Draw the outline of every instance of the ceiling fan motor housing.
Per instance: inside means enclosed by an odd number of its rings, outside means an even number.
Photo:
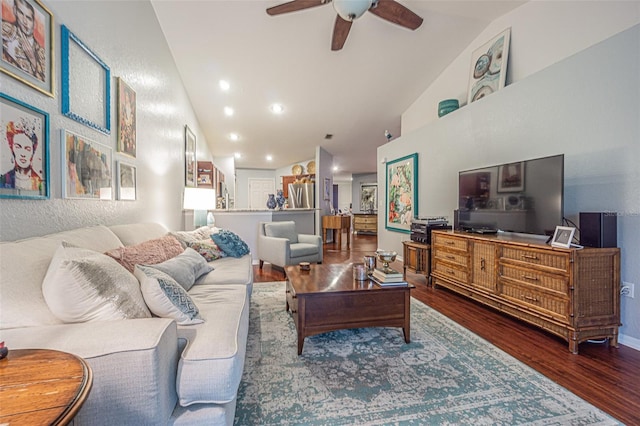
[[[372,0],[333,0],[332,2],[335,10],[342,19],[349,21],[353,21],[363,15],[372,5],[374,1]]]

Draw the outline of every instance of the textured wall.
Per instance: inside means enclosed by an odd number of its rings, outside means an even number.
[[[419,191],[420,212],[448,216],[452,221],[452,212],[457,207],[458,171],[557,154],[565,154],[565,184],[564,215],[577,223],[579,211],[618,211],[618,245],[621,249],[621,274],[624,281],[640,284],[640,265],[637,261],[640,255],[640,174],[637,162],[640,154],[640,24],[632,28],[526,78],[495,93],[391,142],[378,149],[378,158],[396,158],[418,151],[420,172]],[[640,348],[640,297],[634,299],[622,298],[622,340]],[[379,246],[400,252],[403,234],[384,231],[378,234]],[[384,165],[378,164],[378,186],[384,187]]]
[[[173,60],[150,3],[146,1],[50,1],[46,3],[54,15],[55,29],[56,98],[50,98],[1,73],[0,82],[2,92],[48,112],[51,120],[50,144],[51,196],[50,200],[0,200],[0,240],[6,241],[94,224],[113,224],[137,221],[158,221],[175,230],[182,227],[182,192],[184,185],[184,127],[187,123],[197,136],[199,159],[211,158]],[[62,200],[60,129],[66,129],[112,148],[115,160],[122,160],[136,166],[138,178],[137,201]],[[61,90],[60,23],[65,25],[111,68],[111,136],[104,135],[60,114],[60,96]],[[137,159],[131,159],[116,153],[116,77],[122,77],[137,94]],[[96,97],[94,93],[85,93],[85,100],[90,101]]]

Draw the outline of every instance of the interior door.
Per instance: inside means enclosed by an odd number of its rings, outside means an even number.
[[[275,179],[252,179],[248,179],[249,207],[251,209],[262,209],[266,208],[267,199],[269,194],[275,194]]]

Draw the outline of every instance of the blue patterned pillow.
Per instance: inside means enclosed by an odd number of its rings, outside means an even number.
[[[249,248],[247,245],[239,236],[232,232],[227,230],[221,230],[217,233],[211,234],[211,238],[222,251],[229,256],[237,258],[244,256],[250,252]]]
[[[166,273],[148,266],[136,265],[134,270],[134,274],[140,283],[142,294],[147,305],[152,313],[160,317],[173,319],[180,325],[187,325],[198,324],[204,322],[199,313],[198,308],[184,288]]]

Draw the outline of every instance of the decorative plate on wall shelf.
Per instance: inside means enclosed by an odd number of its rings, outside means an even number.
[[[294,175],[298,175],[302,174],[303,170],[301,165],[297,164],[292,167],[292,174]]]
[[[311,160],[307,165],[307,173],[311,174],[315,174],[315,161]]]

